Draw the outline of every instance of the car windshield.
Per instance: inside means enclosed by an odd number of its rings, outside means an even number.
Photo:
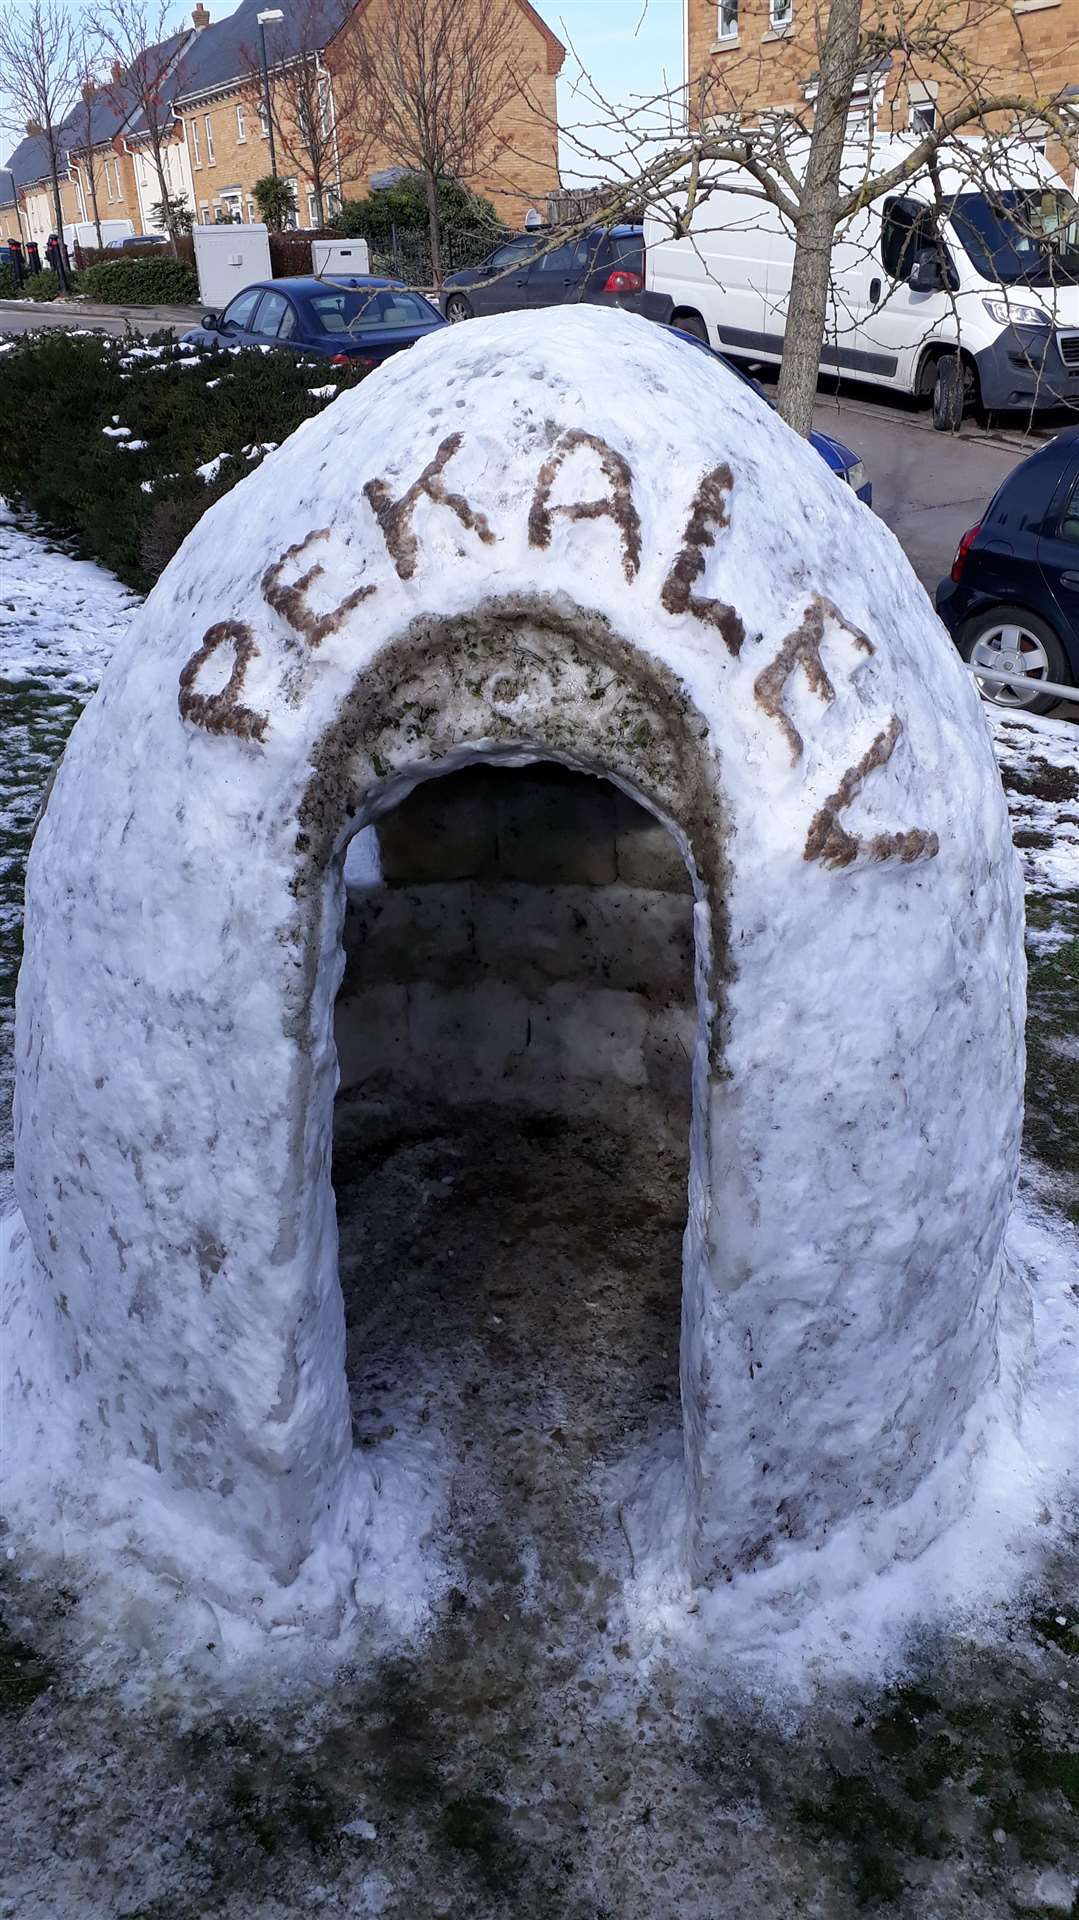
[[[958,196],[950,211],[951,224],[974,266],[985,279],[1004,285],[1020,283],[1036,286],[1079,283],[1079,205],[1070,193],[1060,188],[1006,190],[993,194],[975,193]]]
[[[400,328],[420,328],[442,324],[440,317],[421,296],[399,288],[357,289],[341,287],[311,296],[306,304],[316,332],[333,335],[361,332],[382,332]]]

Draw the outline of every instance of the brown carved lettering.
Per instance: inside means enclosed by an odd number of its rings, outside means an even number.
[[[387,482],[379,478],[368,481],[363,490],[375,514],[399,577],[408,580],[415,572],[418,554],[417,540],[412,525],[412,513],[421,496],[452,511],[467,530],[474,531],[484,544],[493,544],[496,537],[482,511],[475,509],[460,493],[447,492],[442,477],[444,468],[462,445],[463,435],[455,432],[442,440],[434,457],[398,501],[392,500]]]
[[[716,627],[732,656],[737,656],[746,637],[743,622],[733,607],[716,599],[694,597],[691,588],[705,569],[704,548],[715,546],[714,529],[723,530],[729,526],[728,502],[733,489],[733,478],[730,467],[725,462],[702,477],[691,507],[681,547],[661,590],[661,603],[671,615],[691,612],[700,619]]]
[[[826,705],[835,698],[834,688],[822,661],[821,650],[826,619],[832,620],[844,629],[863,652],[871,655],[874,649],[867,636],[845,619],[831,601],[815,593],[800,623],[787,635],[774,661],[759,674],[754,684],[755,699],[767,714],[777,720],[790,745],[792,764],[796,764],[803,750],[802,736],[783,707],[782,698],[786,685],[797,665],[801,665],[811,688]]]
[[[619,529],[623,555],[623,569],[627,582],[631,582],[639,570],[641,555],[641,532],[639,516],[632,498],[632,475],[626,459],[601,438],[582,429],[571,429],[564,432],[540,471],[528,518],[529,544],[535,548],[546,549],[550,545],[553,515],[560,514],[573,521],[610,517]],[[596,454],[611,490],[609,495],[595,500],[550,505],[550,496],[557,474],[567,458],[580,448],[587,448]]]
[[[344,599],[338,607],[319,616],[307,605],[306,596],[310,586],[326,571],[319,561],[287,586],[281,585],[281,575],[286,566],[314,542],[328,538],[331,530],[327,527],[309,533],[304,539],[288,548],[282,556],[265,571],[261,583],[262,592],[269,605],[280,614],[315,648],[329,634],[338,628],[348,613],[376,590],[373,584],[362,585]]]
[[[836,792],[828,798],[811,821],[803,856],[806,861],[818,860],[828,868],[844,868],[862,856],[876,863],[895,859],[905,864],[934,857],[940,849],[937,834],[920,827],[891,834],[877,834],[867,841],[851,833],[841,824],[839,816],[856,798],[870,774],[890,760],[903,730],[898,715],[893,715],[887,728],[876,737],[859,762],[845,773]]]
[[[242,739],[262,740],[268,723],[268,714],[256,712],[239,701],[249,662],[259,653],[250,628],[244,623],[226,619],[208,628],[200,646],[182,669],[179,680],[178,706],[181,718],[214,733],[230,732]],[[227,643],[234,648],[234,664],[227,684],[215,694],[203,694],[194,690],[194,684],[202,668],[216,650]]]

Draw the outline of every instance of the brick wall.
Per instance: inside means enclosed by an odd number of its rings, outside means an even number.
[[[699,81],[703,81],[705,116],[740,111],[748,118],[765,107],[792,107],[809,116],[803,87],[818,65],[818,9],[794,0],[791,26],[779,32],[771,24],[768,0],[740,0],[737,36],[720,40],[715,0],[685,0],[691,104],[695,118],[700,108]],[[918,0],[907,12],[914,33],[920,19],[943,29],[955,23],[957,49],[984,92],[1038,94],[1079,79],[1079,0],[1000,0],[999,6],[969,6],[966,0]],[[915,73],[897,70],[886,80],[877,123],[881,131],[901,131],[908,125],[910,84],[939,89],[938,104],[942,112],[957,104],[964,88],[940,65],[918,57]],[[873,12],[868,4],[863,19],[863,34],[870,32]]]

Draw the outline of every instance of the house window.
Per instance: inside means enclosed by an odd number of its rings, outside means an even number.
[[[212,167],[215,163],[211,116],[207,113],[204,117],[204,126],[206,142],[207,165]]]
[[[792,24],[793,8],[793,0],[770,0],[769,9],[769,16],[770,26],[773,31],[784,31]]]
[[[908,89],[908,130],[917,133],[930,131],[937,125],[936,85],[923,85],[913,84]]]
[[[247,203],[247,218],[249,224],[254,224],[258,218],[258,214],[256,204],[253,199],[249,197]]]
[[[192,140],[194,163],[195,168],[201,168],[202,162],[198,127],[197,122],[193,120],[190,125]]]
[[[236,103],[237,143],[246,143],[246,121],[245,108],[242,103]]]
[[[292,208],[291,213],[287,220],[287,226],[292,230],[298,229],[299,223],[299,202],[298,183],[295,177],[287,178],[285,183],[289,190],[292,201]]]
[[[329,80],[327,76],[320,76],[318,83],[318,107],[322,137],[327,137],[331,130],[331,98]]]
[[[738,10],[739,0],[720,0],[718,15],[718,37],[720,42],[737,40],[739,31]]]
[[[209,206],[205,203],[200,205],[200,223],[204,225],[211,225]]]
[[[268,140],[269,136],[269,128],[268,117],[265,104],[261,102],[258,109],[259,117],[261,137]]]
[[[312,229],[319,225],[317,196],[312,189],[307,191],[307,226]]]

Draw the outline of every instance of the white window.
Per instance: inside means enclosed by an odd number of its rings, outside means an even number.
[[[215,163],[211,115],[207,114],[204,117],[204,126],[206,142],[207,165],[212,167]]]
[[[210,211],[209,206],[205,203],[200,205],[200,223],[204,225],[211,225]]]
[[[720,41],[737,40],[739,28],[738,11],[739,0],[720,0],[718,15],[718,37]]]
[[[926,85],[915,83],[908,87],[908,130],[917,133],[933,130],[937,123],[936,88],[934,84]]]
[[[293,230],[299,229],[299,202],[298,183],[295,177],[286,178],[285,184],[288,188],[292,199],[292,211],[287,220],[288,227]]]
[[[261,102],[258,109],[261,135],[263,139],[269,139],[269,129],[268,118],[265,103]]]
[[[237,138],[238,143],[246,143],[246,117],[244,103],[237,103],[236,108]]]
[[[327,137],[331,130],[331,96],[328,76],[320,75],[318,83],[318,103],[321,131],[323,137]]]
[[[309,228],[315,228],[319,223],[317,197],[313,190],[308,190],[307,197],[307,224]]]
[[[202,164],[198,125],[197,121],[193,120],[190,124],[194,161],[195,168],[201,168]]]
[[[773,31],[783,31],[792,25],[793,11],[793,0],[770,0],[769,9],[770,26]]]

